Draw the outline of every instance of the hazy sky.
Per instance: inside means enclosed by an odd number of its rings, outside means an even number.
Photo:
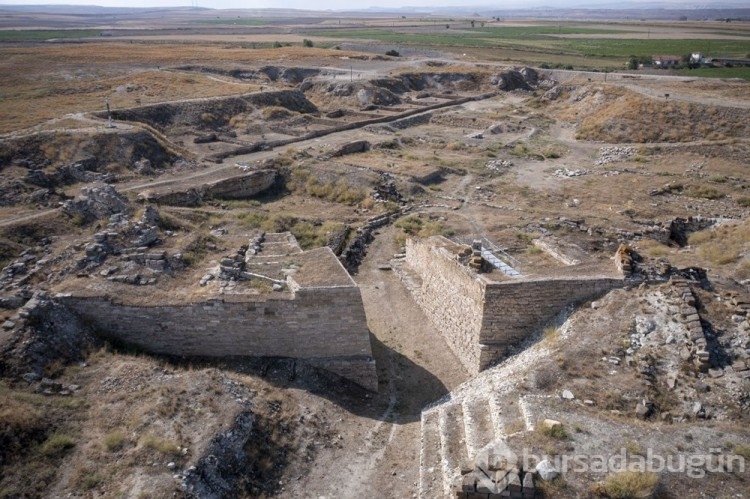
[[[183,6],[195,5],[217,9],[242,8],[250,9],[257,8],[286,8],[312,10],[334,9],[339,10],[366,8],[372,6],[391,8],[422,6],[478,6],[502,8],[523,8],[539,6],[565,7],[598,4],[606,4],[611,7],[621,5],[617,0],[524,0],[520,2],[516,0],[117,0],[0,0],[0,7],[4,4],[64,5],[68,4],[87,5],[97,5],[107,7],[138,7]],[[738,4],[737,0],[700,0],[700,6],[709,6],[719,4]],[[671,4],[678,8],[689,7],[691,3],[683,0],[655,0],[661,4]],[[655,3],[654,0],[630,0],[622,3]]]

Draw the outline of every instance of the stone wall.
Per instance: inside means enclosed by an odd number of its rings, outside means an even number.
[[[290,298],[263,299],[236,301],[213,299],[196,303],[152,306],[139,306],[120,304],[107,297],[86,297],[66,296],[58,298],[92,324],[104,336],[125,344],[135,346],[151,353],[186,356],[215,357],[249,356],[254,357],[288,357],[301,359],[347,378],[370,390],[377,391],[377,378],[360,290],[355,285],[300,289]]]
[[[455,256],[459,246],[439,236],[422,241],[407,240],[406,262],[421,278],[421,289],[414,294],[416,300],[470,373],[475,374],[507,356],[512,348],[537,331],[567,307],[602,295],[612,289],[623,286],[623,279],[598,276],[558,279],[510,279],[496,282],[481,274],[477,274],[459,262]]]
[[[464,266],[452,258],[450,250],[441,245],[434,245],[407,239],[406,252],[406,260],[408,265],[417,272],[422,281],[420,292],[414,294],[415,299],[433,324],[446,339],[450,347],[459,358],[471,374],[477,374],[480,361],[480,345],[479,338],[483,317],[485,285]]]
[[[576,278],[532,280],[514,280],[496,283],[488,283],[485,288],[482,325],[478,340],[481,348],[478,370],[483,370],[510,354],[512,348],[522,342],[532,333],[540,329],[568,306],[579,304],[587,300],[596,298],[615,288],[624,286],[624,279],[591,276]]]

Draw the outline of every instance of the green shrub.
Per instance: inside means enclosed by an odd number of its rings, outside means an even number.
[[[552,438],[560,440],[564,440],[568,438],[568,434],[565,428],[562,424],[558,425],[551,426],[547,426],[543,424],[539,424],[537,427],[538,431],[543,435]]]

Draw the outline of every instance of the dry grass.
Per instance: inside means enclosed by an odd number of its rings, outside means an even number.
[[[576,137],[585,140],[593,140],[614,143],[683,142],[709,139],[718,140],[750,135],[750,119],[747,113],[731,108],[709,106],[645,97],[622,88],[612,87],[596,87],[571,93],[571,100],[559,106],[559,118],[580,123]]]
[[[696,254],[714,266],[724,266],[734,263],[740,263],[740,266],[750,263],[748,252],[750,248],[750,222],[744,221],[736,224],[726,224],[716,228],[693,233],[688,237],[688,243],[696,249]]]
[[[41,453],[46,456],[52,456],[60,454],[75,446],[75,440],[69,435],[62,433],[55,433],[48,438],[41,446]]]
[[[180,447],[174,440],[159,437],[149,434],[141,438],[139,442],[143,447],[154,450],[162,454],[174,456],[178,455],[180,451]]]
[[[3,110],[0,120],[0,134],[32,126],[68,113],[102,111],[105,107],[105,98],[109,98],[112,109],[117,109],[174,100],[238,94],[259,90],[259,85],[233,82],[229,77],[217,79],[205,74],[163,70],[171,66],[202,65],[217,67],[240,64],[255,66],[262,60],[272,64],[310,60],[324,61],[355,54],[342,51],[294,47],[252,50],[218,44],[146,43],[131,44],[114,42],[77,44],[51,44],[4,47],[0,50],[0,86],[3,90],[0,100]]]
[[[292,174],[292,178],[288,185],[291,190],[296,193],[307,195],[334,202],[350,205],[356,205],[364,202],[368,197],[368,192],[364,187],[352,185],[344,178],[333,181],[327,181],[317,178],[311,171],[304,169],[295,169]]]
[[[105,435],[103,439],[103,443],[105,447],[108,451],[113,452],[120,450],[123,446],[125,444],[126,438],[123,432],[118,430],[109,433]]]
[[[659,482],[659,475],[651,472],[622,471],[610,475],[601,483],[596,486],[594,492],[600,496],[615,499],[647,499],[653,497]]]
[[[645,239],[638,242],[638,249],[650,257],[656,258],[666,256],[671,253],[671,249],[667,246],[657,241],[650,239]]]

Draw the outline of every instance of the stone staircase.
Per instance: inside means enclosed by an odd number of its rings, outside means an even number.
[[[501,260],[496,256],[488,249],[482,247],[481,253],[482,257],[490,263],[494,267],[498,269],[505,274],[511,277],[520,277],[521,275],[518,271],[507,264]]]
[[[445,401],[441,404],[423,411],[421,419],[421,438],[419,490],[418,496],[423,499],[427,499],[452,496],[453,486],[458,483],[462,466],[473,466],[474,459],[486,445],[498,439],[504,439],[509,432],[524,431],[528,428],[522,411],[519,407],[522,401],[515,394],[499,395],[487,389],[486,396],[474,397],[462,397]]]
[[[448,395],[423,410],[421,415],[420,468],[418,497],[424,499],[453,497],[453,486],[459,483],[462,466],[473,466],[475,458],[490,444],[520,432],[531,431],[544,412],[547,395],[520,395],[518,389],[528,367],[534,364],[534,359],[546,354],[546,349],[536,348],[523,351],[499,365],[480,373],[456,388]]]

